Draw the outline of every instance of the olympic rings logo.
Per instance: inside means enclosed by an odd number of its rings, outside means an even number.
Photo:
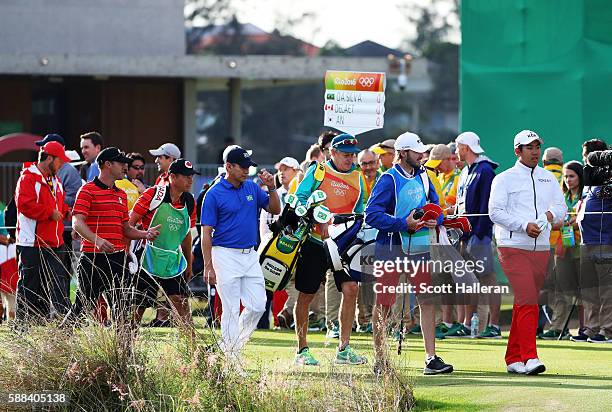
[[[176,224],[169,224],[169,230],[172,231],[177,231],[179,230],[179,226]]]
[[[346,191],[338,188],[335,188],[334,191],[335,195],[340,196],[344,196],[346,195]]]
[[[362,77],[359,79],[359,83],[364,87],[371,87],[373,84],[375,80],[375,78],[373,77]]]

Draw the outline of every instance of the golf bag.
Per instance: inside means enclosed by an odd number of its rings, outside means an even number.
[[[324,247],[331,267],[334,271],[343,270],[354,280],[359,282],[363,281],[363,274],[372,274],[371,261],[374,256],[374,246],[377,230],[365,225],[363,215],[334,215],[333,224],[329,226],[328,230],[330,237],[324,240]]]
[[[288,282],[293,278],[301,247],[306,240],[312,228],[315,223],[326,223],[331,217],[329,210],[322,204],[326,197],[324,192],[316,189],[308,199],[307,206],[298,205],[298,197],[292,194],[287,196],[285,208],[279,221],[284,227],[277,226],[276,230],[266,236],[262,240],[258,251],[266,289],[272,292],[284,289]],[[297,225],[290,225],[287,223],[297,221]]]

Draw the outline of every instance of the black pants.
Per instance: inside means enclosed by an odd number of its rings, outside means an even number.
[[[19,246],[17,247],[19,258],[18,265],[19,277],[16,295],[16,319],[20,322],[37,322],[67,313],[70,307],[69,294],[69,287],[70,277],[61,260],[62,247],[58,248],[46,248]]]
[[[78,280],[78,287],[76,299],[68,318],[72,322],[83,315],[84,310],[93,313],[100,296],[104,293],[109,301],[112,317],[114,321],[126,320],[133,312],[133,284],[132,277],[125,267],[126,256],[124,251],[110,254],[102,253],[82,253],[79,259],[77,270]]]

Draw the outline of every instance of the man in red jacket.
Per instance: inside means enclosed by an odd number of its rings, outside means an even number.
[[[16,316],[17,322],[21,324],[49,317],[50,314],[65,314],[70,306],[68,297],[59,286],[59,280],[65,270],[58,254],[63,243],[64,218],[68,212],[68,208],[64,201],[65,195],[62,185],[56,174],[64,163],[71,161],[66,155],[63,146],[57,142],[48,142],[40,150],[37,163],[25,164],[18,181],[15,195],[17,211],[17,220],[16,243],[19,255]]]

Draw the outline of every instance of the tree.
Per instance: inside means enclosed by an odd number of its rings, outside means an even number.
[[[334,40],[328,40],[320,50],[319,55],[324,56],[346,56],[347,54],[345,48],[341,47],[339,43]]]
[[[186,24],[191,27],[195,25],[202,26],[210,24],[216,24],[220,22],[226,22],[236,13],[232,5],[232,0],[185,0],[184,13]]]
[[[455,137],[457,130],[447,122],[439,120],[458,112],[459,102],[459,45],[450,41],[450,35],[459,28],[459,0],[431,0],[426,3],[422,1],[411,0],[399,7],[408,20],[415,25],[416,36],[403,44],[409,45],[421,56],[428,60],[428,72],[433,84],[433,90],[421,100],[421,119],[425,129],[420,132],[433,141],[446,142]]]
[[[426,4],[412,0],[397,7],[404,14],[408,20],[416,26],[416,37],[409,42],[414,49],[421,54],[425,53],[430,46],[447,41],[450,33],[454,30],[458,29],[459,0],[432,0]]]

